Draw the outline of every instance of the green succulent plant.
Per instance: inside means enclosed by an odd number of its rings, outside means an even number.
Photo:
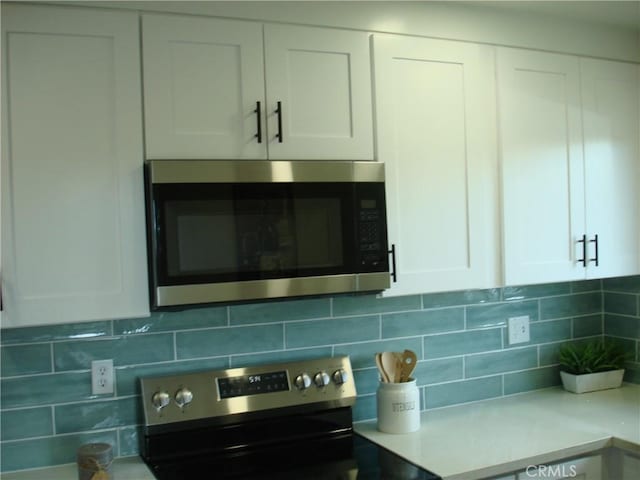
[[[561,370],[576,375],[600,372],[621,369],[630,356],[619,344],[612,342],[605,342],[602,340],[596,340],[584,343],[567,343],[563,344],[559,347],[558,354]]]

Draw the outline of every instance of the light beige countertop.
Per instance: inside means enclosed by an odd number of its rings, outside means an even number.
[[[525,394],[422,412],[422,426],[419,431],[408,434],[386,434],[377,431],[375,421],[356,423],[355,430],[367,438],[393,451],[412,462],[436,473],[446,480],[481,478],[524,469],[531,464],[553,462],[568,457],[585,454],[610,446],[616,446],[640,454],[640,385],[625,385],[621,388],[577,395],[556,388],[537,391]],[[77,478],[76,464],[2,474],[2,480],[73,480]],[[150,480],[154,478],[138,456],[115,459],[114,464],[114,479],[119,480]]]
[[[78,474],[77,465],[75,463],[39,469],[33,469],[10,473],[4,473],[0,476],[2,480],[78,480]],[[138,455],[129,457],[123,457],[115,459],[112,466],[112,471],[114,480],[154,480],[154,477]]]
[[[547,389],[524,394],[422,412],[420,431],[406,434],[389,434],[378,432],[375,420],[355,424],[355,430],[368,439],[441,476],[446,480],[483,478],[523,469],[532,464],[554,462],[565,458],[589,453],[610,446],[616,446],[640,455],[640,386],[626,384],[621,388],[582,394],[573,394],[558,388]]]

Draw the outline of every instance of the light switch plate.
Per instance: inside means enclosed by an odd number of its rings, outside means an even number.
[[[525,343],[530,341],[529,316],[525,315],[525,316],[512,317],[508,319],[508,326],[509,344],[512,345],[512,344]]]

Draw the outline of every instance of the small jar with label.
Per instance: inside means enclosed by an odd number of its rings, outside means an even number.
[[[388,382],[380,382],[377,391],[377,420],[378,430],[387,433],[407,433],[417,431],[420,427],[420,402],[419,391],[414,378],[410,378],[407,382],[396,383]]]

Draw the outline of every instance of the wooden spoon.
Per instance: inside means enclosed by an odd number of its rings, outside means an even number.
[[[390,382],[394,383],[399,381],[399,378],[396,378],[396,372],[399,372],[398,367],[398,361],[396,357],[393,352],[382,352],[381,357],[382,366]]]
[[[414,351],[404,349],[401,358],[401,367],[400,382],[407,382],[416,366],[417,362],[417,357]]]
[[[389,378],[382,364],[381,353],[376,353],[375,356],[376,365],[377,365],[380,375],[382,381],[386,383],[390,382],[389,381]]]

